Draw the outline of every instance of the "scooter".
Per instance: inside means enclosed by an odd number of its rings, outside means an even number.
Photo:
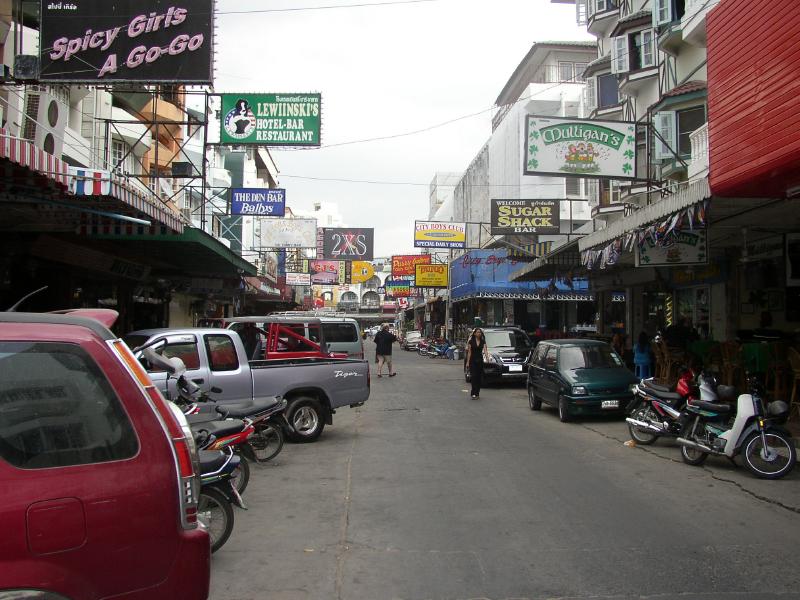
[[[695,373],[692,369],[687,368],[682,371],[674,390],[655,383],[652,378],[643,380],[633,387],[634,398],[628,408],[629,415],[626,419],[631,438],[641,445],[650,445],[660,437],[678,437],[685,425],[685,420],[682,416],[687,400],[697,398],[698,392]]]
[[[187,420],[192,431],[195,442],[199,450],[209,451],[231,449],[238,452],[241,446],[248,443],[248,438],[254,433],[254,428],[249,422],[238,419],[230,419],[210,421],[193,421],[196,417],[192,415],[187,415]],[[231,479],[239,494],[243,494],[249,482],[250,474],[250,468],[249,461],[242,458],[238,466],[231,475]]]
[[[202,451],[198,452],[201,476],[201,487],[198,501],[197,518],[207,530],[211,539],[211,552],[214,553],[226,543],[234,527],[234,513],[232,507],[234,505],[244,510],[248,509],[230,478],[239,465],[241,460],[231,449],[224,451]]]
[[[789,473],[796,463],[796,452],[794,442],[790,434],[780,426],[788,418],[789,408],[784,401],[773,401],[767,405],[764,399],[762,387],[754,378],[749,380],[750,393],[739,394],[734,417],[731,405],[703,399],[688,402],[686,408],[690,420],[677,440],[684,462],[691,465],[702,465],[709,455],[725,456],[732,460],[740,453],[746,467],[754,476],[765,479],[778,479]],[[700,382],[701,399],[715,396],[715,382],[712,377],[704,376]]]

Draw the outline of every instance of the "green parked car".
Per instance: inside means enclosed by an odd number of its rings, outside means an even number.
[[[543,403],[556,407],[561,421],[566,422],[579,415],[594,415],[612,413],[623,414],[633,397],[632,387],[638,380],[608,343],[595,340],[566,339],[541,341],[531,354],[528,371],[527,390],[531,410],[540,410]]]

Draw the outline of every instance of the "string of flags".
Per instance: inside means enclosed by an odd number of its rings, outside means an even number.
[[[633,252],[636,245],[640,247],[647,243],[653,246],[667,246],[673,238],[686,229],[692,231],[696,228],[706,227],[708,215],[709,200],[707,199],[674,213],[662,221],[653,223],[639,230],[628,232],[623,236],[612,241],[603,248],[596,250],[589,249],[581,252],[581,263],[587,270],[602,269],[616,265],[622,252]]]

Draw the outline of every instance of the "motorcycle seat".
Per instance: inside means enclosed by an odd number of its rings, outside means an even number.
[[[651,380],[643,380],[642,382],[645,387],[652,391],[657,392],[656,391],[664,393],[671,393],[673,390],[668,386],[656,383]]]
[[[731,401],[737,398],[736,388],[734,386],[720,385],[717,388],[717,394],[720,400],[725,401]]]
[[[731,412],[732,408],[730,405],[710,402],[704,401],[693,401],[688,404],[688,407],[703,410],[719,413],[727,413]]]
[[[229,458],[229,454],[221,451],[200,451],[198,452],[200,470],[202,474],[206,474],[215,472],[221,469],[225,465]]]
[[[227,419],[225,420],[218,420],[199,423],[191,425],[191,429],[195,435],[205,432],[218,438],[240,433],[244,430],[245,425],[243,421],[238,419]]]
[[[266,397],[264,398],[257,398],[247,404],[227,404],[216,407],[218,413],[227,417],[238,418],[244,418],[260,414],[276,407],[282,402],[276,397]]]
[[[682,400],[682,396],[678,393],[662,389],[663,385],[658,388],[647,387],[646,391],[653,396],[661,400],[671,403],[678,402]]]

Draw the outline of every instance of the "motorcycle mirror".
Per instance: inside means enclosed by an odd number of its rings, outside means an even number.
[[[167,358],[157,352],[155,346],[151,346],[146,348],[142,351],[144,356],[152,366],[159,368],[174,376],[181,376],[186,370],[185,365],[181,359],[177,357]]]

